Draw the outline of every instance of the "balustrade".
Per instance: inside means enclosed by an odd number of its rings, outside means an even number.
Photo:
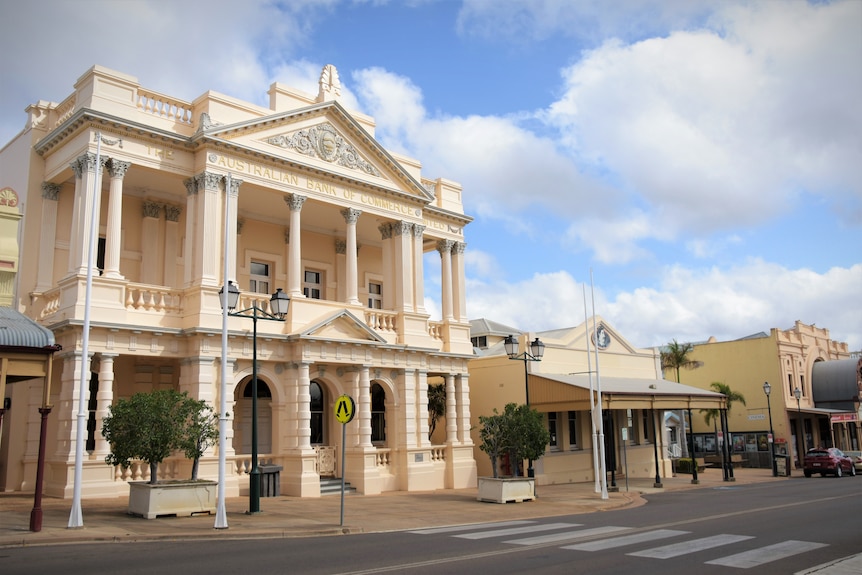
[[[138,88],[137,108],[146,113],[152,114],[161,118],[188,125],[192,125],[192,109],[190,104],[152,92]]]

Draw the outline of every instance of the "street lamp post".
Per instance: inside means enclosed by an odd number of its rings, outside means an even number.
[[[505,338],[504,343],[505,350],[510,360],[520,360],[524,362],[525,387],[525,398],[528,409],[530,405],[529,392],[529,379],[527,365],[528,361],[541,361],[544,354],[545,344],[537,337],[534,341],[530,343],[530,350],[519,354],[519,344],[514,336],[510,335]],[[528,473],[528,477],[534,477],[533,461],[529,459]]]
[[[771,404],[770,397],[771,387],[768,382],[764,382],[763,386],[763,390],[767,398],[769,419],[769,433],[770,455],[772,462],[772,469],[774,478],[778,475],[777,468],[777,463],[775,459],[774,444],[774,438],[773,425],[771,413]]]
[[[798,438],[797,445],[798,464],[800,469],[804,468],[803,458],[804,452],[806,448],[805,443],[805,435],[802,418],[800,401],[801,397],[801,389],[797,386],[794,390],[794,395],[797,401],[797,429],[797,434]]]
[[[258,420],[257,403],[258,389],[257,366],[257,320],[262,319],[276,321],[283,321],[289,307],[290,299],[280,288],[271,296],[269,312],[258,307],[257,302],[253,302],[251,307],[235,312],[231,311],[237,306],[240,291],[232,282],[228,282],[227,289],[227,304],[230,316],[251,317],[253,321],[253,328],[252,339],[253,345],[252,368],[252,436],[251,440],[252,456],[249,484],[249,514],[255,514],[260,512],[260,470],[258,464]],[[224,306],[223,294],[225,290],[224,285],[219,293],[220,300]]]

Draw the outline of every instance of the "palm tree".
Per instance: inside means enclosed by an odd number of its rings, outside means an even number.
[[[677,383],[681,383],[680,378],[680,369],[695,369],[702,366],[703,362],[694,360],[690,357],[693,352],[693,345],[690,343],[679,343],[674,339],[667,346],[665,351],[661,351],[660,356],[662,370],[672,369],[675,371]]]
[[[710,385],[713,391],[720,393],[726,396],[727,412],[729,415],[733,403],[738,402],[746,406],[746,401],[743,394],[733,391],[727,384],[720,382],[712,382]],[[717,409],[703,409],[699,411],[704,414],[704,418],[707,425],[712,423],[714,427],[714,432],[717,437],[717,423],[720,419],[720,411]],[[730,432],[728,428],[728,434],[727,441],[730,441]]]
[[[663,371],[670,369],[675,371],[677,383],[681,383],[680,378],[680,369],[695,369],[702,366],[703,362],[694,360],[690,357],[693,351],[693,345],[690,343],[679,344],[674,338],[660,354],[661,367]],[[688,441],[686,437],[685,420],[685,415],[680,409],[679,418],[683,422],[682,429],[682,433],[680,439],[683,446],[683,456],[687,456],[688,446]],[[692,453],[690,457],[695,457]]]

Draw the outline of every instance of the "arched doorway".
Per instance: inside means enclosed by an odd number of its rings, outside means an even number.
[[[253,389],[252,380],[249,376],[240,386],[242,393],[237,403],[237,411],[238,417],[235,425],[233,446],[236,453],[241,454],[250,454],[252,450],[252,397]],[[258,454],[270,454],[272,450],[272,416],[271,405],[272,397],[270,387],[258,376],[257,387],[257,409],[258,415],[257,422]]]
[[[336,477],[336,446],[326,444],[329,439],[329,422],[327,406],[329,404],[325,387],[318,380],[312,380],[309,385],[310,405],[310,444],[317,454],[317,472],[320,477]]]
[[[372,443],[376,446],[385,446],[386,442],[386,395],[385,391],[381,385],[377,383],[373,383],[371,387],[371,437]]]

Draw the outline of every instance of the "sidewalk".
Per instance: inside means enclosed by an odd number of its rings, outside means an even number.
[[[411,493],[395,492],[373,496],[351,495],[344,496],[344,522],[341,526],[341,497],[337,495],[318,498],[277,497],[261,499],[261,514],[247,515],[248,497],[226,499],[228,529],[214,529],[215,516],[171,517],[149,520],[126,515],[127,497],[82,500],[83,527],[68,529],[72,501],[44,497],[42,530],[37,533],[29,531],[30,514],[33,506],[33,494],[0,493],[0,548],[5,547],[111,541],[277,538],[392,531],[495,521],[539,518],[549,516],[605,511],[645,503],[640,494],[698,488],[711,488],[788,479],[773,478],[769,469],[734,469],[735,482],[724,482],[721,470],[711,469],[699,475],[700,484],[691,485],[691,476],[685,475],[663,479],[663,489],[653,488],[653,479],[630,479],[627,492],[625,478],[617,481],[619,492],[612,492],[603,500],[592,483],[538,486],[538,499],[530,502],[503,505],[477,502],[475,489]]]

